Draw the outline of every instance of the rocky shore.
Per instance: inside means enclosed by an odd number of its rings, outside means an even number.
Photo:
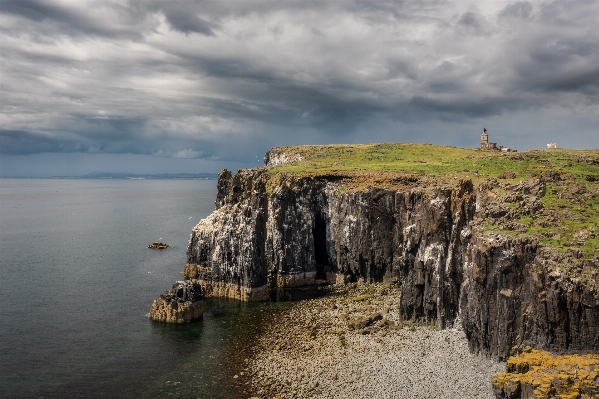
[[[247,367],[241,377],[247,378],[253,397],[260,398],[495,398],[491,382],[492,374],[505,370],[504,364],[486,357],[470,354],[467,340],[460,323],[455,323],[455,328],[440,330],[434,325],[401,321],[398,299],[399,289],[390,285],[376,284],[368,286],[351,284],[322,288],[324,297],[299,301],[273,321],[272,326],[260,340],[252,358],[247,359]]]

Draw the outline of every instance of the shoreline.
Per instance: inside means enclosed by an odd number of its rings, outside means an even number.
[[[325,287],[326,295],[313,299],[300,300],[273,319],[272,327],[259,338],[245,374],[252,398],[494,398],[491,374],[505,370],[505,363],[469,353],[465,333],[459,328],[438,330],[436,325],[400,321],[398,305],[399,289],[381,284],[361,286],[353,284],[346,286]]]

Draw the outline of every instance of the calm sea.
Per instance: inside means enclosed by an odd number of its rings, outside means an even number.
[[[287,305],[272,303],[245,304],[230,300],[207,300],[204,321],[183,325],[169,325],[152,322],[146,317],[153,299],[181,278],[189,235],[194,225],[213,210],[217,182],[198,180],[54,180],[0,179],[0,395],[4,398],[110,398],[118,397],[169,398],[228,398],[243,397],[243,378],[232,378],[242,369],[247,349],[267,323],[267,319]],[[146,245],[158,240],[171,244],[170,250],[148,250]]]

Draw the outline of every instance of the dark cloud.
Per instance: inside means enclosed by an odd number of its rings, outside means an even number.
[[[472,35],[476,36],[481,35],[489,35],[491,32],[488,22],[484,16],[476,13],[471,12],[467,12],[462,14],[457,23],[456,27],[458,32],[465,35]]]
[[[482,118],[500,115],[509,111],[515,111],[523,105],[514,102],[508,98],[487,98],[483,96],[477,97],[473,96],[472,98],[456,98],[447,100],[423,97],[415,97],[412,101],[412,105],[418,110],[421,115],[426,114],[434,116],[435,118],[447,121],[459,121],[468,118]]]
[[[591,139],[578,141],[599,147],[596,131],[599,97],[599,3],[590,0],[564,1],[475,2],[471,1],[300,1],[259,0],[238,2],[193,0],[188,1],[140,0],[121,1],[73,0],[67,1],[1,0],[2,25],[0,29],[1,109],[0,153],[5,155],[50,153],[129,154],[174,160],[239,159],[250,162],[270,146],[286,144],[398,140],[413,141],[442,126],[443,135],[431,135],[446,144],[464,145],[465,129],[476,131],[487,121],[511,121],[511,125],[531,126],[554,118],[542,135],[528,134],[517,143],[531,146],[567,126]]]
[[[519,87],[528,89],[532,92],[566,92],[577,93],[593,101],[599,100],[599,43],[590,31],[591,36],[575,39],[571,37],[549,37],[535,42],[534,48],[530,48],[525,59],[516,64],[515,69],[519,77]]]
[[[127,12],[139,20],[148,18],[154,14],[162,14],[172,30],[188,34],[195,33],[210,36],[214,35],[214,29],[218,27],[217,21],[223,16],[227,14],[227,10],[218,7],[218,3],[206,1],[139,1],[135,0],[128,3]]]
[[[172,27],[174,29],[187,34],[192,33],[197,33],[211,36],[215,35],[211,27],[214,25],[204,20],[195,14],[191,14],[183,7],[167,7],[163,12],[167,20]]]
[[[69,7],[42,0],[1,0],[0,9],[3,14],[20,18],[25,23],[20,25],[22,29],[17,31],[3,30],[5,34],[14,35],[28,35],[30,40],[43,41],[51,39],[56,40],[65,35],[72,36],[97,36],[109,38],[120,38],[136,40],[140,40],[149,27],[142,24],[130,25],[133,21],[129,18],[131,15],[128,10],[112,2],[103,3],[99,2],[83,3],[78,7]],[[111,16],[116,19],[118,23],[109,23],[102,17],[107,10],[112,11]]]
[[[66,152],[75,151],[73,152],[81,151],[82,147],[72,142],[66,144],[59,140],[39,134],[36,134],[28,131],[16,130],[12,130],[0,129],[0,154],[6,154],[21,155],[34,154],[46,152],[62,152],[66,149]]]
[[[68,12],[57,7],[37,1],[31,0],[5,0],[0,3],[1,9],[3,13],[18,15],[40,22],[47,19],[55,19],[62,20]]]
[[[524,20],[530,17],[533,11],[533,7],[531,3],[527,1],[522,1],[507,5],[498,15],[499,19],[519,19]]]

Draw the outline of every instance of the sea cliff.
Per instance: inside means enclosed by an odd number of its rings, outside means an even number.
[[[400,285],[399,310],[403,319],[426,320],[445,328],[461,322],[472,349],[504,360],[514,345],[524,345],[556,351],[599,351],[599,296],[597,288],[598,263],[592,225],[588,230],[590,235],[586,247],[565,249],[549,246],[544,237],[530,233],[526,220],[543,221],[555,216],[546,200],[548,188],[557,192],[561,184],[555,172],[547,173],[547,164],[535,174],[504,180],[480,170],[453,170],[451,174],[429,173],[407,168],[357,169],[354,164],[344,169],[345,158],[327,162],[341,167],[322,169],[316,161],[324,152],[318,147],[317,156],[300,150],[275,148],[266,155],[264,168],[241,170],[234,174],[226,170],[219,173],[216,210],[192,230],[184,276],[196,280],[205,295],[223,296],[245,300],[265,300],[276,289],[300,285],[355,282],[366,284],[384,282]],[[516,170],[526,155],[518,154],[522,158],[499,159]],[[369,159],[386,160],[385,148],[376,147]],[[477,154],[484,161],[497,154]],[[342,147],[345,152],[361,151],[350,147]],[[591,211],[597,198],[590,196]]]

